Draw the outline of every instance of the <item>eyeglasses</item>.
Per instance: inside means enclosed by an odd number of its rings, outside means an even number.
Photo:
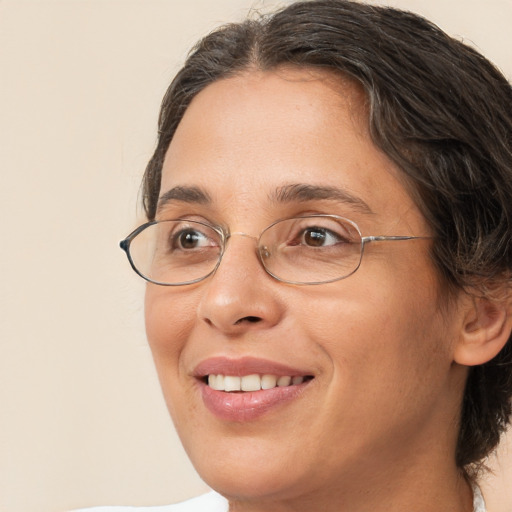
[[[120,242],[120,246],[126,253],[133,270],[147,281],[158,285],[175,286],[197,283],[214,273],[220,264],[228,241],[235,234],[255,239],[257,243],[257,255],[266,272],[279,281],[299,285],[312,285],[332,282],[346,278],[359,269],[366,244],[371,242],[412,240],[431,238],[420,236],[362,236],[359,228],[353,221],[336,215],[317,214],[279,220],[264,229],[258,238],[244,233],[230,233],[218,226],[214,226],[204,222],[181,219],[148,222],[135,229],[127,238]]]

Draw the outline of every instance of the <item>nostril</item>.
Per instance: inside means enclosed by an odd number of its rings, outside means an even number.
[[[260,317],[252,316],[247,316],[240,319],[235,322],[235,325],[238,325],[244,322],[255,323],[260,322],[262,319]]]

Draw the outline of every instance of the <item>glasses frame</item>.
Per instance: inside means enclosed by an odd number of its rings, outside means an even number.
[[[331,283],[342,280],[354,274],[359,268],[361,264],[366,244],[373,242],[392,241],[425,240],[433,238],[430,236],[417,236],[407,235],[391,236],[377,235],[363,236],[359,227],[355,222],[345,217],[333,214],[313,214],[309,215],[296,216],[278,219],[262,230],[258,237],[242,232],[235,232],[231,233],[225,230],[220,226],[216,226],[202,221],[178,218],[174,219],[155,220],[144,223],[131,232],[126,238],[120,241],[119,246],[126,254],[129,262],[134,272],[148,282],[162,286],[184,286],[194,284],[203,281],[214,273],[221,263],[229,238],[235,235],[245,236],[254,239],[257,243],[257,251],[258,257],[262,266],[268,275],[280,282],[296,285],[315,285]],[[335,219],[347,222],[353,226],[359,234],[361,241],[360,255],[358,263],[354,270],[348,274],[341,277],[332,279],[325,281],[309,282],[293,281],[284,279],[272,273],[266,266],[262,258],[261,252],[264,247],[260,246],[260,241],[263,234],[277,224],[287,220],[307,218],[316,218],[314,217]],[[140,233],[149,227],[156,224],[164,222],[193,222],[205,226],[219,234],[221,242],[221,250],[219,254],[217,263],[211,271],[206,275],[196,279],[182,283],[166,283],[157,281],[149,278],[142,274],[137,268],[132,258],[130,251],[130,245],[134,238]]]

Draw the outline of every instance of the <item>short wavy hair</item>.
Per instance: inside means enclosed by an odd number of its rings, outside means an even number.
[[[418,15],[388,7],[374,6],[346,0],[312,0],[294,3],[272,14],[221,27],[201,40],[195,47],[166,92],[159,117],[159,136],[156,149],[147,166],[143,182],[143,203],[148,219],[154,219],[159,194],[163,161],[176,129],[193,97],[212,82],[252,69],[271,70],[284,65],[329,70],[351,77],[365,90],[368,104],[370,130],[373,141],[404,173],[414,199],[434,232],[433,257],[443,282],[456,291],[475,286],[485,294],[498,282],[510,285],[512,270],[512,89],[500,71],[474,49],[447,35],[436,26]],[[488,363],[470,368],[461,410],[459,434],[455,457],[457,466],[469,476],[497,445],[511,418],[512,374],[512,342],[510,338],[500,354]]]

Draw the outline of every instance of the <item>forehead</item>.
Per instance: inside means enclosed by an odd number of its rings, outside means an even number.
[[[187,110],[168,149],[163,168],[161,196],[177,186],[195,186],[205,190],[214,203],[220,203],[229,209],[239,211],[257,202],[261,205],[281,187],[296,184],[338,188],[369,204],[370,209],[380,214],[401,216],[415,206],[401,182],[399,169],[372,143],[369,133],[365,94],[352,81],[334,74],[308,70],[282,69],[270,72],[253,71],[211,84],[196,96]]]
[[[334,74],[307,69],[283,68],[271,72],[249,71],[237,76],[211,83],[193,99],[177,129],[167,153],[164,165],[164,172],[169,166],[177,167],[177,163],[184,164],[187,169],[204,165],[202,159],[205,152],[210,152],[212,165],[225,163],[232,164],[235,158],[240,157],[246,165],[249,157],[252,168],[256,169],[256,163],[270,169],[273,161],[287,151],[298,151],[297,156],[317,156],[313,144],[317,147],[329,145],[335,137],[340,144],[340,135],[348,136],[349,132],[362,140],[368,138],[367,119],[364,94],[352,81]],[[193,155],[189,150],[193,143],[197,148]]]

